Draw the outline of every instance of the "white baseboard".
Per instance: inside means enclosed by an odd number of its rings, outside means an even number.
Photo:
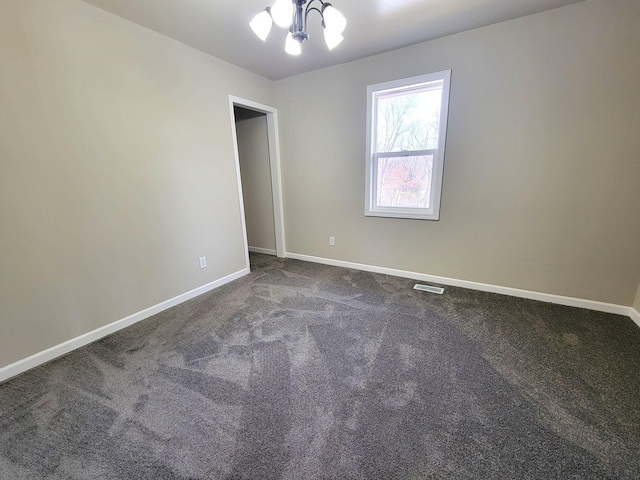
[[[640,314],[637,309],[636,311],[634,308],[630,307],[629,310],[629,315],[630,317],[639,328],[640,326]]]
[[[265,254],[269,255],[276,256],[277,254],[276,250],[272,249],[263,248],[259,247],[255,247],[249,246],[248,249],[249,252],[256,253]]]
[[[0,369],[0,383],[10,378],[54,359],[100,339],[163,311],[239,278],[249,273],[249,268],[244,269],[157,304],[109,324],[69,340],[6,366]]]
[[[285,256],[289,258],[335,266],[342,267],[424,281],[453,286],[529,299],[604,312],[617,314],[631,317],[640,327],[640,321],[633,318],[631,311],[638,313],[630,307],[595,301],[513,288],[426,274],[389,268],[356,263],[288,252]]]

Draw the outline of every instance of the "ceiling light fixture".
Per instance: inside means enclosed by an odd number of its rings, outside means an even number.
[[[285,44],[285,50],[288,54],[297,56],[301,54],[301,45],[310,37],[306,30],[308,14],[312,11],[318,12],[322,18],[322,25],[325,41],[330,51],[342,42],[343,38],[342,34],[347,22],[344,16],[334,7],[329,3],[322,0],[276,0],[272,7],[268,7],[256,15],[250,22],[250,26],[254,32],[261,40],[265,41],[270,32],[273,23],[283,28],[290,27]],[[313,6],[316,2],[319,6]]]

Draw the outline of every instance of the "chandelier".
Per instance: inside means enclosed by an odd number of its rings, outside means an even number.
[[[342,33],[346,26],[346,19],[340,12],[329,3],[322,0],[276,0],[272,7],[268,7],[256,15],[250,23],[250,27],[261,40],[265,41],[271,29],[273,21],[280,27],[289,29],[285,44],[285,51],[291,55],[300,55],[302,50],[301,45],[310,37],[306,31],[308,14],[312,11],[318,12],[322,19],[323,35],[330,51],[343,41]]]

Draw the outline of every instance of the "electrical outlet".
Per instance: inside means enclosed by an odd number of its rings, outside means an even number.
[[[329,238],[329,245],[331,246],[335,246],[335,237],[331,236]]]
[[[200,268],[203,269],[207,267],[207,264],[206,257],[200,257],[199,260]]]

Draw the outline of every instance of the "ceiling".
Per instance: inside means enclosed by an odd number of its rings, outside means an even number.
[[[350,61],[443,36],[579,2],[584,0],[331,0],[333,5],[342,12],[348,21],[343,43],[330,52],[326,48],[322,34],[319,15],[315,12],[310,13],[308,31],[310,38],[303,46],[303,54],[294,58],[284,52],[285,30],[274,25],[266,42],[259,40],[253,33],[248,24],[255,14],[272,4],[273,0],[83,0],[88,3],[270,79],[276,80],[313,70]]]

